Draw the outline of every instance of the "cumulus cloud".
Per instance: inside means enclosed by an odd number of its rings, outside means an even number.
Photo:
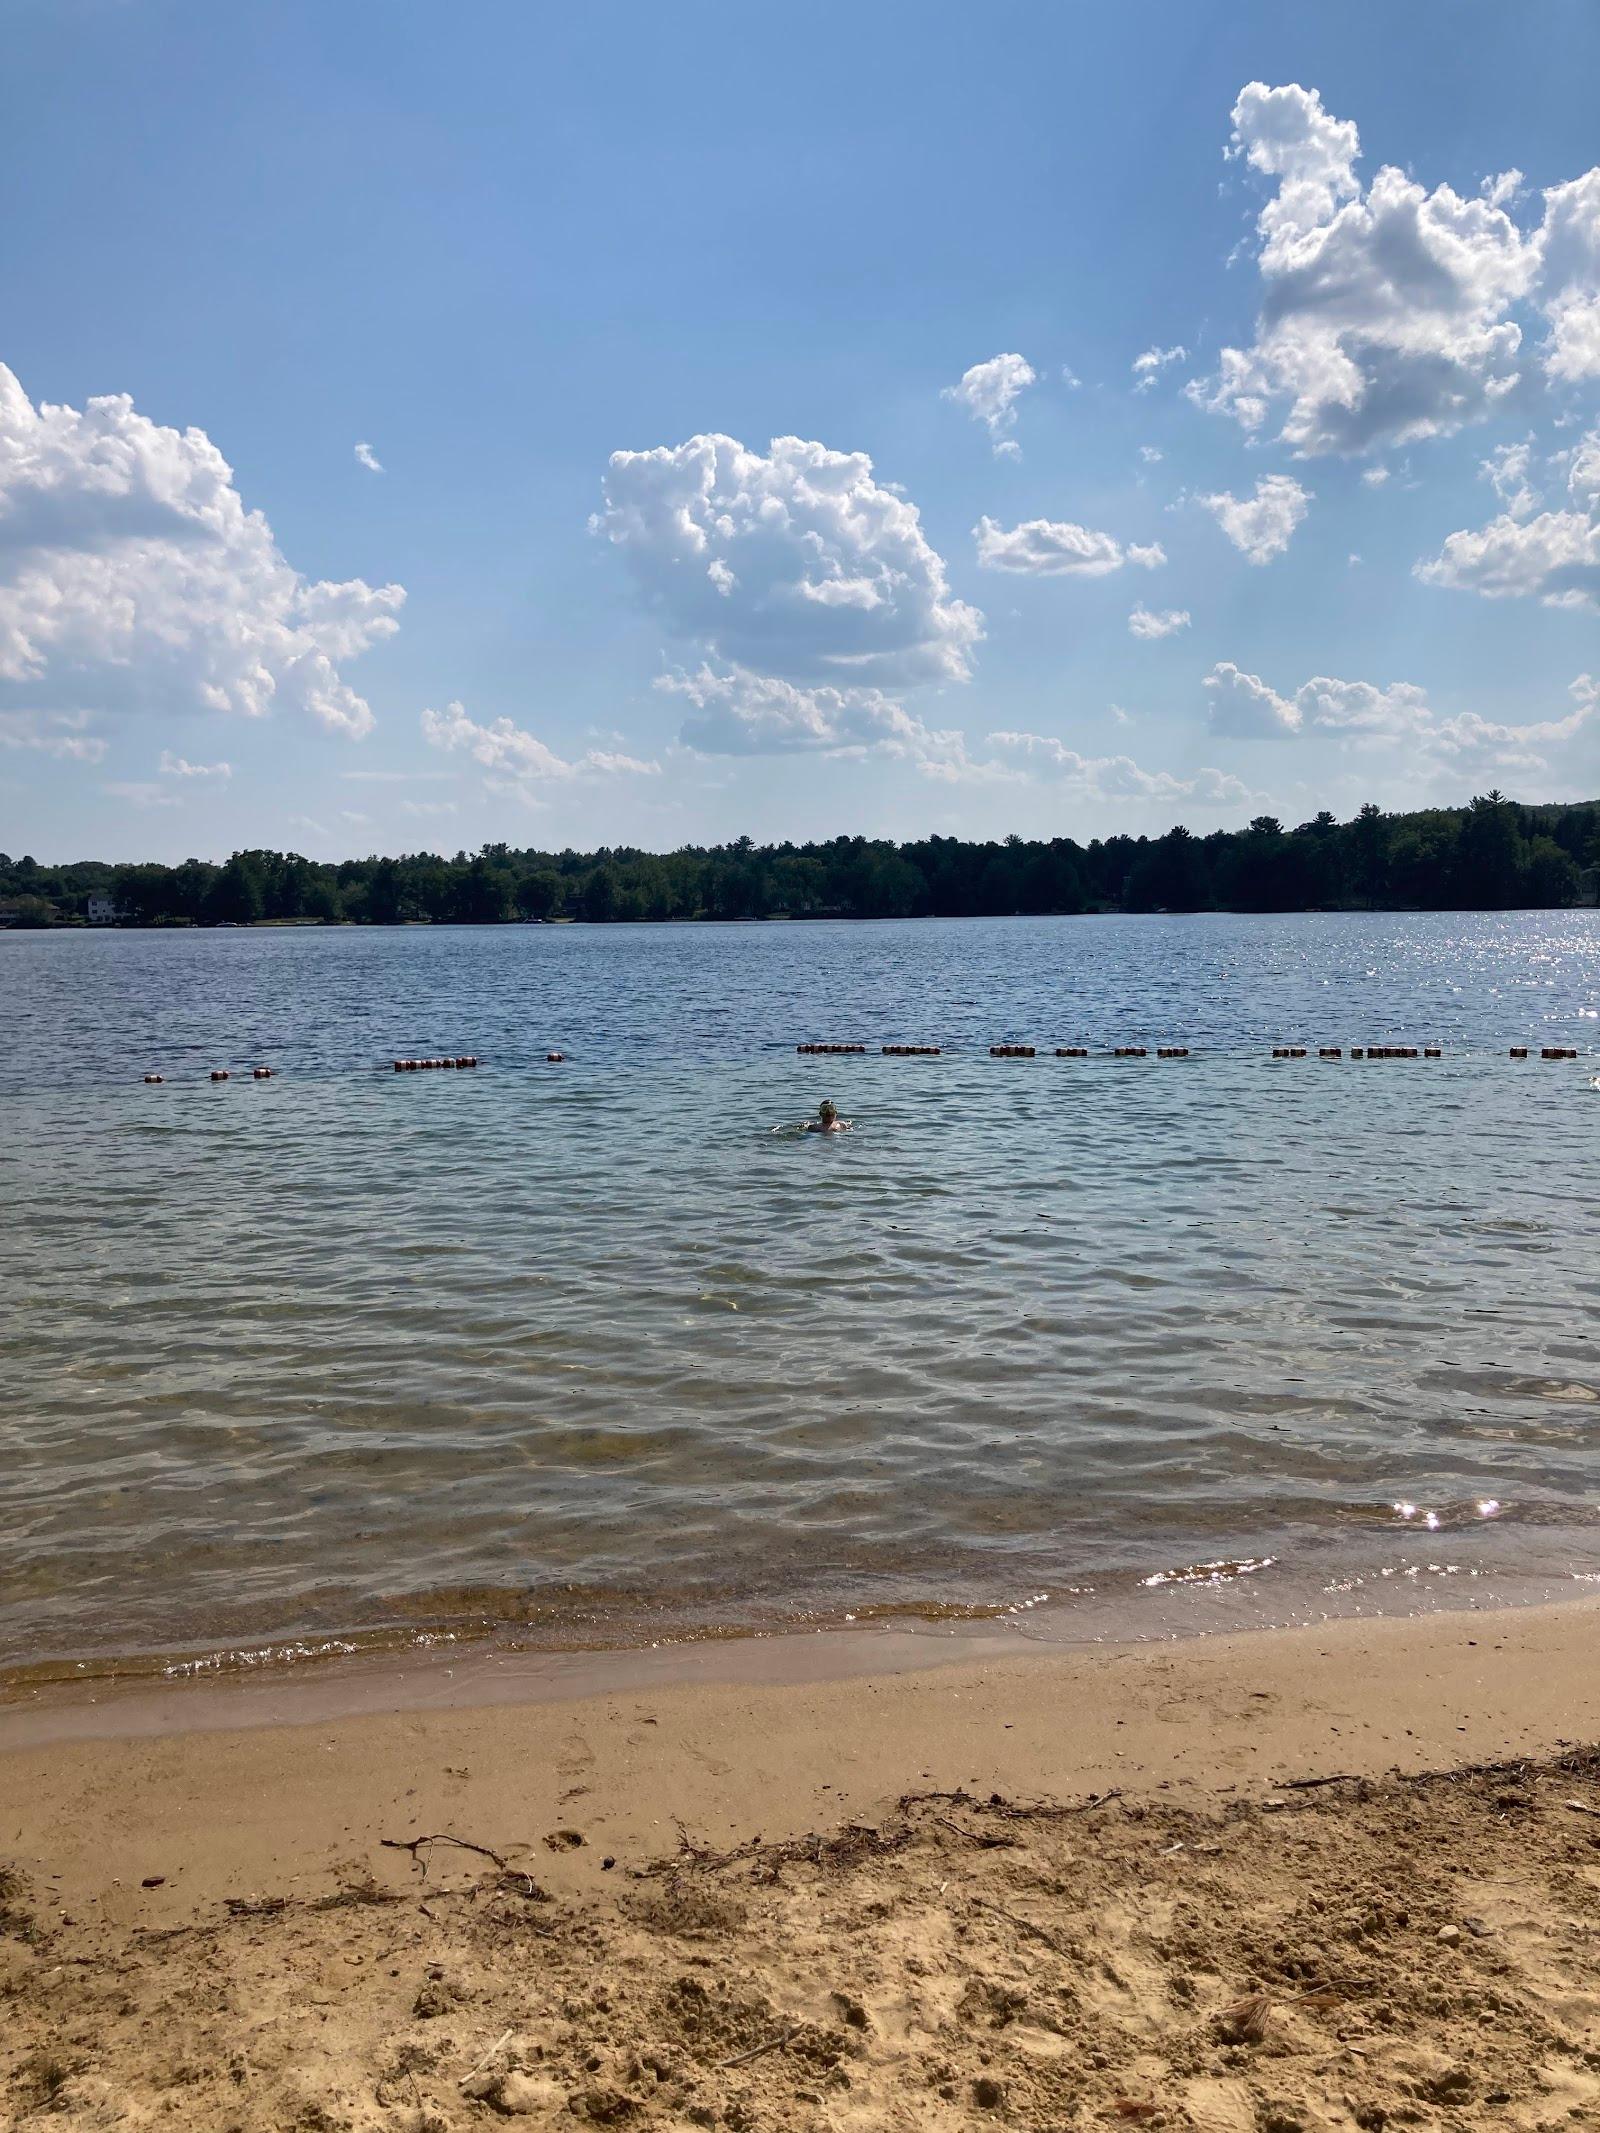
[[[1536,598],[1545,606],[1600,611],[1600,430],[1591,430],[1565,458],[1569,503],[1564,508],[1534,512],[1538,499],[1526,480],[1527,447],[1508,447],[1484,464],[1507,508],[1482,528],[1458,530],[1447,537],[1438,555],[1417,564],[1415,573],[1423,582],[1447,588],[1474,591],[1487,598]]]
[[[1600,684],[1585,673],[1570,686],[1575,709],[1559,719],[1514,726],[1487,720],[1473,713],[1443,716],[1430,707],[1424,689],[1408,683],[1375,684],[1315,676],[1286,698],[1259,677],[1226,660],[1215,665],[1205,680],[1212,731],[1237,738],[1282,737],[1320,733],[1363,746],[1407,744],[1417,753],[1464,768],[1469,760],[1481,769],[1546,767],[1538,747],[1568,742],[1591,720],[1600,699]]]
[[[791,437],[774,439],[765,456],[724,435],[702,435],[681,445],[612,454],[595,529],[624,555],[644,596],[667,630],[719,664],[797,682],[893,689],[969,678],[972,651],[983,635],[980,611],[950,595],[943,561],[925,538],[917,508],[895,490],[875,482],[870,458]]]
[[[1568,382],[1600,375],[1600,169],[1545,191],[1543,221],[1526,230],[1507,212],[1517,196],[1516,172],[1490,183],[1478,197],[1462,197],[1447,183],[1429,191],[1396,167],[1383,166],[1365,189],[1354,169],[1361,149],[1355,124],[1327,113],[1315,88],[1247,84],[1234,105],[1231,153],[1273,186],[1256,222],[1263,304],[1249,348],[1224,348],[1216,375],[1189,388],[1197,400],[1258,433],[1281,414],[1281,440],[1302,454],[1361,452],[1379,444],[1450,434],[1503,405],[1523,374],[1523,329],[1514,313],[1526,304],[1544,316],[1548,329],[1542,360],[1548,377]]]
[[[1508,515],[1518,519],[1529,515],[1541,501],[1530,480],[1532,445],[1530,441],[1498,446],[1480,465],[1481,474],[1493,487]]]
[[[1126,755],[1087,757],[1053,737],[1018,731],[997,731],[986,737],[993,756],[972,766],[979,776],[992,775],[1060,786],[1083,798],[1104,801],[1133,800],[1186,800],[1200,805],[1233,806],[1252,798],[1249,788],[1237,777],[1214,768],[1201,768],[1188,777],[1145,770]],[[942,774],[960,776],[959,770]]]
[[[13,374],[0,365],[0,698],[31,710],[197,709],[257,718],[280,706],[308,714],[336,731],[359,736],[373,725],[370,707],[343,679],[340,666],[395,630],[402,588],[307,580],[285,560],[262,513],[245,509],[226,461],[202,431],[165,429],[137,413],[126,395],[90,399],[83,409],[32,403]]]
[[[158,767],[161,775],[186,780],[229,780],[232,774],[232,765],[226,761],[204,764],[193,763],[169,750],[163,750]]]
[[[885,692],[872,688],[841,688],[827,684],[804,686],[741,669],[720,672],[703,665],[698,671],[661,676],[656,688],[685,698],[695,709],[681,728],[681,743],[703,753],[737,755],[809,752],[842,753],[872,749],[921,761],[959,747],[959,735],[934,732]]]
[[[1258,481],[1253,496],[1240,498],[1227,491],[1201,495],[1195,500],[1212,513],[1229,540],[1253,565],[1265,565],[1286,551],[1294,533],[1306,515],[1311,494],[1289,475],[1270,475]]]
[[[532,733],[503,716],[486,725],[471,720],[460,701],[452,701],[442,713],[426,708],[421,715],[421,729],[429,744],[450,751],[461,751],[486,769],[519,785],[622,773],[655,774],[660,764],[606,751],[592,750],[575,759],[563,759]],[[409,812],[421,811],[419,803],[402,802]]]
[[[34,750],[62,760],[96,763],[103,759],[109,746],[104,739],[86,731],[88,716],[81,712],[45,712],[23,709],[12,711],[0,710],[0,747]]]
[[[1159,544],[1122,546],[1112,535],[1071,523],[1035,519],[1006,530],[985,515],[974,530],[979,565],[986,568],[1027,575],[1073,575],[1091,577],[1103,576],[1130,564],[1152,569],[1166,562],[1165,552]]]
[[[1036,372],[1020,354],[1004,353],[970,367],[956,385],[943,389],[942,397],[966,408],[972,418],[985,424],[996,454],[1016,456],[1020,450],[1009,434],[1015,424],[1015,402],[1020,393],[1036,382]]]
[[[1179,343],[1164,349],[1154,345],[1136,357],[1131,366],[1135,381],[1135,392],[1144,392],[1151,389],[1164,369],[1170,365],[1185,360],[1189,351]]]
[[[382,474],[385,470],[369,443],[361,441],[354,445],[354,455],[357,461],[362,467],[375,474]]]
[[[1135,606],[1128,618],[1128,631],[1137,638],[1148,640],[1164,638],[1189,627],[1192,619],[1190,612],[1186,610],[1150,611],[1142,603]]]

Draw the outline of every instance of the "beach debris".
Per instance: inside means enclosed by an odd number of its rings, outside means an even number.
[[[803,2033],[805,2024],[796,2024],[784,2032],[719,2062],[719,2071],[747,2064],[771,2052],[785,2048]]]
[[[1590,1817],[1600,1818],[1600,1807],[1585,1802],[1574,1798],[1567,1800],[1564,1804],[1571,1811]]]
[[[1224,2042],[1257,2045],[1263,2041],[1272,2006],[1267,1995],[1258,1992],[1245,1995],[1220,2010],[1215,2017],[1215,2025]]]
[[[158,1874],[144,1877],[141,1882],[141,1887],[145,1889],[151,1889],[163,1886],[167,1877]]]
[[[976,1833],[964,1828],[946,1815],[936,1814],[933,1819],[973,1845],[981,1849],[1014,1848],[1017,1840],[1005,1834],[992,1832]]]
[[[420,1856],[424,1847],[441,1844],[472,1852],[488,1859],[508,1875],[515,1872],[502,1855],[492,1849],[448,1833],[435,1833],[408,1840],[381,1838],[380,1847],[406,1851],[421,1868],[424,1877],[428,1870],[427,1861]]]

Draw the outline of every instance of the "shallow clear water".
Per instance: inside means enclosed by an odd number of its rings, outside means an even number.
[[[1596,1165],[1600,912],[926,923],[881,925],[0,936],[0,1533],[0,1660],[10,1666],[508,1625],[553,1642],[947,1607],[1160,1592],[1186,1574],[1252,1577],[1254,1590],[1378,1590],[1384,1581],[1600,1575]],[[991,1061],[989,1042],[1190,1044],[1187,1061]],[[1271,1044],[1441,1043],[1439,1062],[1272,1061]],[[807,1038],[953,1045],[941,1059],[797,1058]],[[831,1142],[779,1132],[831,1093],[856,1129]],[[477,1052],[477,1071],[395,1076],[395,1054]],[[1579,1045],[1578,1062],[1508,1061],[1520,1042]],[[261,1061],[278,1076],[211,1085],[206,1070]]]

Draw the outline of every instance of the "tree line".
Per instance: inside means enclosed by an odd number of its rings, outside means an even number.
[[[1492,791],[1464,807],[1388,815],[1372,804],[1343,824],[1326,811],[1292,829],[1263,814],[1241,829],[1196,835],[1179,824],[1160,837],[978,841],[938,836],[902,843],[859,837],[757,846],[746,836],[724,845],[655,853],[624,847],[549,852],[495,843],[448,858],[427,852],[323,862],[261,848],[235,852],[225,863],[48,865],[0,853],[0,921],[29,928],[84,923],[91,897],[110,899],[123,923],[154,926],[311,922],[496,924],[517,921],[635,921],[848,918],[1226,910],[1540,908],[1591,900],[1600,852],[1600,803],[1524,806]]]

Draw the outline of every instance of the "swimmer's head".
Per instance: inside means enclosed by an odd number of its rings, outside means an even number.
[[[819,1121],[825,1125],[832,1125],[838,1118],[837,1108],[831,1100],[824,1100],[819,1104],[818,1111]]]

